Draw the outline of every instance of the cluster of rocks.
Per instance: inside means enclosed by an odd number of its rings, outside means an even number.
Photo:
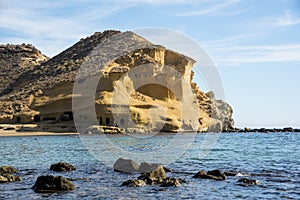
[[[20,181],[23,179],[19,176],[12,175],[18,172],[19,171],[15,168],[11,166],[1,166],[0,169],[0,183],[4,183],[11,182]]]
[[[114,165],[114,170],[118,172],[127,173],[141,173],[136,179],[132,179],[124,181],[120,186],[135,187],[151,186],[168,187],[179,187],[183,183],[188,183],[184,179],[172,177],[167,177],[167,172],[171,172],[173,171],[163,166],[162,165],[144,162],[139,165],[134,161],[129,159],[125,159],[119,158]],[[70,181],[79,180],[75,178],[66,178],[62,176],[46,175],[42,175],[37,178],[35,183],[31,188],[37,193],[54,193],[64,191],[70,191],[75,189],[75,185]],[[205,171],[202,170],[195,174],[194,174],[193,178],[198,179],[209,179],[213,180],[220,181],[226,180],[228,176],[238,176],[240,173],[231,171],[227,172],[223,172],[219,170]],[[0,183],[12,182],[17,181],[22,181],[22,178],[18,176],[14,176],[13,174],[19,171],[13,167],[9,166],[2,166],[0,169]],[[58,172],[66,172],[71,171],[76,169],[73,165],[63,162],[58,162],[60,163],[55,163],[50,166],[50,170]],[[246,178],[242,178],[237,181],[237,185],[245,186],[258,185],[259,181]],[[78,178],[81,180],[89,181],[89,178]]]
[[[35,192],[40,193],[51,193],[61,191],[67,191],[74,190],[75,186],[71,181],[66,178],[62,176],[44,175],[38,177],[35,183],[32,188]],[[57,162],[59,163],[55,163],[50,166],[50,170],[58,172],[66,172],[71,171],[76,169],[73,165],[63,162]]]
[[[244,127],[246,128],[236,128],[227,130],[226,132],[233,132],[246,133],[250,132],[265,133],[274,133],[278,132],[283,133],[287,133],[300,132],[300,129],[295,129],[291,127],[279,128],[250,128]]]
[[[123,182],[121,186],[136,187],[140,187],[148,185],[157,185],[161,187],[169,187],[173,186],[175,187],[179,187],[181,183],[186,183],[186,181],[185,180],[172,177],[167,177],[166,174],[167,172],[171,172],[171,170],[161,165],[152,163],[142,162],[140,165],[134,161],[129,159],[124,159],[120,158],[115,162],[114,166],[114,170],[118,172],[133,173],[141,173],[141,174],[137,179],[127,180]]]
[[[171,177],[166,177],[166,172],[171,172],[173,171],[160,165],[143,162],[142,161],[141,165],[132,160],[119,158],[114,165],[114,170],[119,172],[132,173],[140,173],[142,174],[135,179],[132,179],[124,181],[121,186],[134,187],[142,187],[148,185],[152,186],[169,187],[179,187],[183,183],[188,183],[184,179]],[[209,179],[213,180],[220,181],[226,180],[228,176],[238,176],[240,173],[231,171],[225,172],[220,171],[222,170],[216,170],[206,171],[202,170],[193,175],[193,178],[200,179]],[[259,181],[246,178],[242,178],[237,181],[238,185],[245,186],[255,185],[259,184]]]
[[[51,193],[61,191],[66,191],[73,190],[75,189],[75,185],[69,180],[68,179],[61,176],[45,175],[43,175],[38,177],[35,183],[32,188],[35,192],[40,193]],[[22,181],[22,177],[14,175],[12,174],[19,173],[17,169],[11,166],[1,166],[0,169],[0,183],[5,183],[9,182]],[[51,165],[50,170],[55,171],[64,172],[73,170],[77,169],[75,167],[67,163],[60,162]]]
[[[113,164],[114,171],[120,172],[133,173],[142,173],[151,171],[157,169],[160,165],[156,163],[151,163],[143,162],[140,164],[139,164],[133,160],[129,159],[126,159],[120,158]],[[164,172],[171,172],[171,170],[165,167],[162,168],[166,171]]]

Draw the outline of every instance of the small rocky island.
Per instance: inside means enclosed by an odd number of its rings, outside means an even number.
[[[0,124],[35,124],[35,130],[55,132],[76,132],[74,121],[75,117],[88,120],[89,116],[75,116],[72,107],[72,99],[76,94],[72,90],[81,66],[90,61],[94,50],[100,47],[99,51],[104,52],[105,59],[109,61],[96,70],[91,65],[89,71],[80,81],[87,84],[94,77],[101,77],[97,86],[93,108],[95,109],[97,120],[96,126],[110,126],[115,122],[121,127],[130,120],[134,122],[131,126],[126,126],[126,132],[146,132],[157,131],[168,132],[193,131],[202,132],[224,132],[235,130],[232,115],[233,110],[226,102],[216,99],[213,92],[203,92],[193,80],[193,66],[195,61],[191,58],[161,46],[153,44],[132,32],[110,31],[99,32],[79,41],[69,48],[52,58],[48,58],[33,46],[24,44],[20,45],[0,45],[0,77],[1,81],[0,94]],[[122,110],[118,114],[118,122],[111,108],[116,104],[113,97],[116,86],[123,88],[121,95],[130,96],[127,107],[130,116],[122,116]],[[146,84],[141,84],[137,88],[134,77],[138,74],[128,73],[140,65],[148,65],[147,73],[140,71],[138,75],[142,77]],[[108,59],[110,53],[121,48],[131,48],[131,44],[139,47],[120,55],[117,59]],[[110,40],[116,41],[120,45],[109,46],[101,45]],[[164,80],[164,85],[148,82],[152,79]],[[188,82],[188,86],[192,93],[187,95],[184,82]],[[167,67],[174,69],[179,75],[169,73]],[[159,112],[153,113],[149,112],[149,108],[157,108]],[[164,113],[160,112],[159,107],[164,109]],[[126,43],[121,42],[126,39]]]

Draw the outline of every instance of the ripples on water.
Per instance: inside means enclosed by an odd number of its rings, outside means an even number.
[[[119,187],[124,180],[135,178],[139,175],[117,173],[93,157],[85,147],[78,136],[49,136],[27,137],[0,137],[0,165],[11,165],[20,169],[19,174],[25,179],[20,182],[0,184],[0,199],[41,199],[41,197],[47,197],[51,199],[147,199],[155,198],[160,199],[262,199],[300,199],[300,155],[299,151],[300,141],[300,134],[269,134],[243,133],[239,134],[221,134],[214,148],[210,150],[206,148],[200,149],[202,143],[206,135],[202,134],[197,135],[192,145],[184,155],[168,166],[175,171],[167,176],[185,178],[189,182],[178,188],[162,188],[154,186],[148,186],[140,188]],[[66,193],[44,194],[36,194],[30,189],[39,175],[46,174],[61,175],[74,178],[90,178],[90,180],[81,180],[73,181],[76,186],[76,190]],[[132,138],[119,136],[108,136],[111,142],[131,152],[151,152],[166,144],[174,136],[164,135],[147,138]],[[261,184],[256,186],[242,187],[235,182],[241,177],[230,177],[225,181],[216,181],[191,178],[193,174],[202,169],[205,170],[220,169],[224,171],[238,171],[242,173],[252,175],[248,178],[260,180]],[[60,161],[69,162],[77,167],[76,171],[64,173],[56,173],[48,170],[51,164]],[[90,148],[97,149],[103,142],[100,135],[88,136]],[[113,147],[102,145],[100,149],[107,158],[113,157],[111,152],[118,151]],[[174,146],[172,151],[179,151],[182,146]],[[204,158],[198,153],[208,153]],[[186,138],[182,137],[183,145]]]

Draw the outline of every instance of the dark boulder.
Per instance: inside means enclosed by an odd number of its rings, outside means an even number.
[[[11,166],[1,166],[0,169],[0,175],[3,174],[13,174],[18,172],[19,171],[15,168]]]
[[[192,177],[197,178],[207,179],[220,180],[224,180],[226,179],[226,175],[222,172],[220,170],[216,170],[208,171],[206,174],[206,172],[202,170],[200,171]]]
[[[159,184],[163,182],[163,181],[166,177],[166,173],[163,167],[164,166],[158,166],[155,170],[148,172],[143,173],[139,178],[138,176],[138,179],[143,180],[147,183],[145,184],[154,185]]]
[[[119,158],[114,164],[113,167],[115,171],[119,172],[134,173],[139,171],[139,164],[132,160],[128,159]]]
[[[57,176],[47,175],[45,176],[39,176],[36,181],[36,182],[32,188],[35,192],[40,193],[52,193],[62,191],[68,191],[73,190],[75,189],[75,185],[71,182],[65,178],[61,176]]]
[[[124,182],[123,182],[121,186],[134,187],[141,187],[146,186],[146,184],[144,180],[128,180]]]
[[[237,182],[242,183],[249,185],[255,185],[259,184],[259,181],[257,180],[250,179],[244,178],[239,179]]]
[[[63,162],[57,162],[59,163],[55,163],[50,166],[50,170],[54,171],[63,172],[69,171],[76,170],[76,168],[70,164]]]

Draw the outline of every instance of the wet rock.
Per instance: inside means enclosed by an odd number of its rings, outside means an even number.
[[[75,185],[71,182],[65,178],[61,176],[57,176],[47,175],[45,176],[40,176],[38,177],[36,182],[32,188],[35,192],[40,193],[52,193],[62,191],[68,191],[73,190],[75,189]]]
[[[3,174],[11,174],[16,173],[19,171],[17,169],[11,166],[1,166],[0,169],[0,175]]]
[[[236,176],[240,173],[232,171],[227,171],[229,172],[224,172],[224,175],[227,176]]]
[[[19,176],[15,176],[11,174],[3,174],[5,175],[0,175],[0,183],[13,182],[18,181],[22,181],[22,178]]]
[[[141,187],[146,186],[146,184],[144,180],[128,180],[124,182],[123,182],[121,186],[134,187]]]
[[[132,160],[128,159],[119,158],[114,164],[113,167],[115,171],[120,172],[134,173],[139,171],[139,164]]]
[[[154,185],[159,184],[163,182],[163,181],[166,177],[166,173],[163,167],[164,166],[158,166],[156,169],[150,172],[146,172],[141,175],[141,176],[137,178],[143,180],[147,183],[145,184]]]
[[[246,184],[251,185],[255,185],[259,184],[259,181],[257,180],[250,179],[244,178],[242,178],[237,181],[237,182]]]
[[[50,170],[54,171],[63,172],[75,170],[77,169],[72,165],[64,162],[58,162],[60,163],[55,163],[50,166]]]
[[[156,163],[152,163],[142,162],[139,167],[139,170],[137,170],[141,173],[152,171],[156,169],[156,168],[160,166],[160,165]],[[164,171],[167,172],[172,172],[172,170],[168,168],[163,166]]]
[[[195,178],[209,179],[218,180],[224,180],[226,179],[226,175],[222,172],[219,170],[214,170],[206,172],[203,170],[200,171],[192,177]]]
[[[161,185],[159,186],[162,187],[178,187],[182,184],[180,183],[186,183],[186,181],[182,179],[178,179],[170,177],[166,178],[163,180]]]
[[[0,183],[4,183],[8,182],[8,179],[5,177],[1,175],[0,176]]]

